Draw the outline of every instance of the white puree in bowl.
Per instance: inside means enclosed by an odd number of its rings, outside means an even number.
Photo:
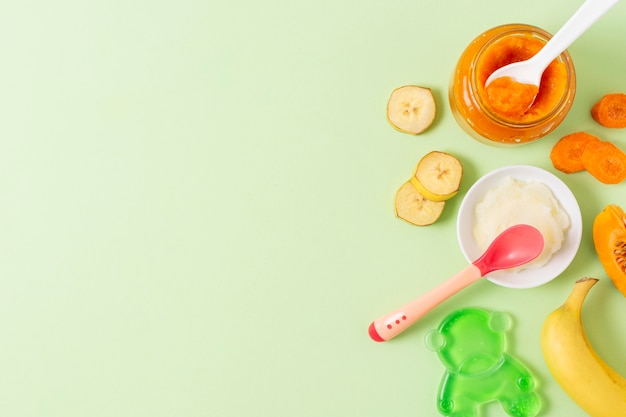
[[[544,248],[541,254],[533,261],[518,268],[507,270],[511,271],[517,271],[528,268],[537,268],[547,263],[553,254],[560,249],[565,239],[565,234],[570,226],[570,220],[568,215],[554,196],[550,188],[543,183],[538,181],[525,182],[507,176],[500,184],[487,192],[484,197],[475,207],[475,218],[473,234],[482,254],[497,235],[507,228],[516,224],[527,224],[535,227],[542,233],[544,240]]]

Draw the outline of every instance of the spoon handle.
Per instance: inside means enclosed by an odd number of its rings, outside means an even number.
[[[566,49],[584,32],[613,6],[620,0],[586,0],[580,7],[561,28],[540,51],[535,56],[536,61],[540,62],[542,67],[546,67],[551,61]]]
[[[401,333],[423,316],[448,298],[467,286],[481,278],[482,274],[479,268],[472,263],[445,281],[416,299],[372,322],[369,328],[369,334],[372,339],[378,342],[387,341]]]

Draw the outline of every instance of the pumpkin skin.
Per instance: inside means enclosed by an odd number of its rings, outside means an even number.
[[[626,297],[626,214],[623,209],[616,205],[607,205],[605,209],[596,216],[593,226],[593,237],[595,249],[602,265],[605,271],[614,284],[617,289]]]

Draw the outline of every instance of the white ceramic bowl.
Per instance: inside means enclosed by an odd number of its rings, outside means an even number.
[[[571,224],[566,233],[562,247],[551,257],[547,264],[537,268],[528,268],[517,272],[505,271],[495,271],[489,274],[485,278],[501,286],[512,288],[531,288],[547,283],[561,274],[573,260],[578,250],[582,236],[582,218],[579,206],[572,192],[558,177],[547,171],[537,167],[526,165],[514,165],[500,168],[490,172],[482,177],[472,185],[461,203],[457,220],[457,235],[462,252],[469,263],[473,262],[482,255],[473,235],[473,230],[475,219],[475,207],[489,190],[499,185],[504,178],[509,177],[524,181],[529,181],[533,180],[541,182],[548,186],[569,216]]]

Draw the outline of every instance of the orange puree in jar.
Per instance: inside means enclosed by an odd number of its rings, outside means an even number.
[[[501,77],[492,81],[485,89],[487,103],[494,112],[508,118],[521,118],[531,108],[539,89],[536,85],[520,83],[509,77]]]
[[[486,89],[485,82],[491,73],[501,67],[510,63],[528,59],[536,54],[550,38],[550,34],[533,26],[517,24],[500,26],[486,31],[478,37],[468,46],[459,59],[451,80],[449,95],[451,107],[458,123],[474,137],[485,143],[506,145],[526,143],[541,138],[556,128],[566,116],[573,102],[576,82],[573,64],[567,51],[563,53],[548,66],[543,75],[537,92],[536,87],[518,83],[507,77],[494,80]]]

